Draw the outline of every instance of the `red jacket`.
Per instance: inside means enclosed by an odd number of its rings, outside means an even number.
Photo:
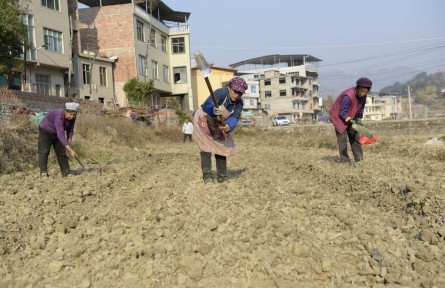
[[[365,105],[367,97],[357,97],[355,91],[357,87],[352,87],[339,94],[330,111],[330,116],[334,126],[337,132],[342,133],[347,129],[348,125],[343,119],[339,116],[342,99],[344,95],[348,96],[350,98],[351,104],[348,110],[348,114],[352,119],[356,119],[356,115]]]

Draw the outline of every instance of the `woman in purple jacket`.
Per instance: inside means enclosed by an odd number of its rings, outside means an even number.
[[[80,105],[74,102],[67,102],[65,105],[65,109],[55,109],[48,113],[44,119],[40,122],[39,129],[38,152],[39,164],[40,172],[42,177],[48,177],[47,163],[51,147],[53,145],[62,176],[62,177],[66,177],[70,171],[69,160],[68,162],[67,150],[71,157],[76,157],[77,153],[73,150],[69,144],[71,141],[73,136],[75,121]]]
[[[356,87],[352,87],[342,92],[337,98],[330,111],[331,120],[335,128],[337,140],[339,148],[340,158],[340,162],[345,163],[350,163],[347,144],[349,139],[355,162],[363,160],[363,153],[361,143],[359,142],[360,134],[352,128],[352,124],[362,125],[361,119],[362,121],[367,95],[372,87],[372,81],[367,78],[363,77],[356,81]]]

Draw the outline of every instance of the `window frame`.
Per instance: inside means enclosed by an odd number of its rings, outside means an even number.
[[[60,1],[58,0],[41,0],[41,5],[47,8],[55,11],[59,11],[60,13]],[[47,3],[52,3],[52,5],[50,4]]]
[[[150,30],[150,45],[155,48],[157,47],[156,38],[156,29],[152,28]]]
[[[152,79],[157,80],[159,80],[158,66],[158,62],[154,60],[151,61],[152,67]]]
[[[184,54],[186,53],[185,44],[185,37],[174,37],[171,39],[172,43],[172,54]]]
[[[99,78],[100,86],[102,87],[106,87],[108,86],[107,79],[107,68],[104,66],[99,66]]]
[[[163,65],[163,81],[166,83],[170,83],[169,66],[165,65]]]
[[[91,66],[90,64],[82,63],[82,74],[83,84],[86,85],[90,85],[91,83]]]
[[[46,50],[57,53],[63,54],[64,51],[63,46],[63,33],[59,31],[54,30],[47,28],[44,27],[43,30],[45,49]]]
[[[35,78],[36,92],[38,94],[46,95],[50,96],[51,94],[51,75],[35,74]]]
[[[138,59],[138,63],[139,65],[138,70],[138,74],[142,76],[147,76],[147,60],[145,56],[139,54]]]
[[[167,53],[167,36],[166,36],[163,34],[161,34],[161,51]]]
[[[137,40],[144,42],[145,42],[144,27],[144,23],[142,21],[136,20],[136,34]]]
[[[175,84],[183,84],[187,83],[187,67],[185,66],[176,66],[178,67],[173,67],[173,80]],[[177,79],[177,75],[179,75],[178,81]],[[180,77],[183,76],[184,76],[184,78]]]

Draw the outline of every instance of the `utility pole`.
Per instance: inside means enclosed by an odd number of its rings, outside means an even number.
[[[408,85],[408,97],[409,105],[410,119],[412,119],[412,114],[411,101],[410,92],[410,88]]]

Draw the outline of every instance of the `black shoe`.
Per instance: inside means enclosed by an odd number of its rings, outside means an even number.
[[[79,175],[81,174],[80,171],[76,170],[69,170],[66,172],[62,173],[62,177],[65,177],[75,175]]]
[[[228,179],[225,177],[218,177],[217,180],[218,183],[222,183],[226,181]]]
[[[42,172],[40,176],[46,178],[44,177],[49,177],[48,173],[46,172]]]

